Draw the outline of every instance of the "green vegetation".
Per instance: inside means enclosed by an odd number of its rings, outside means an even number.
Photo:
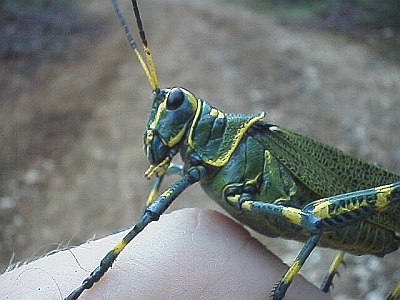
[[[400,0],[387,0],[383,1],[369,0],[244,0],[225,0],[225,1],[249,7],[260,13],[265,12],[266,15],[274,17],[278,22],[292,26],[311,29],[328,30],[344,34],[353,39],[366,43],[379,52],[386,58],[399,61],[400,53]]]
[[[282,21],[289,22],[303,20],[315,20],[321,22],[325,22],[327,27],[344,27],[338,24],[344,24],[346,28],[355,26],[373,29],[381,29],[389,27],[395,29],[400,29],[400,0],[387,0],[383,1],[369,0],[249,0],[247,1],[233,0],[233,2],[249,6],[259,11],[263,10],[277,17]]]

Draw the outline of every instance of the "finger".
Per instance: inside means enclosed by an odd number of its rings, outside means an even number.
[[[82,299],[168,299],[266,299],[272,287],[281,277],[287,268],[280,260],[267,250],[236,222],[216,212],[196,209],[183,209],[161,217],[159,222],[151,223],[121,254],[110,271],[91,289],[83,293]],[[82,281],[112,246],[121,239],[124,233],[119,233],[69,250],[65,250],[39,260],[4,275],[14,287],[11,291],[27,298],[55,299],[64,297]],[[289,291],[286,299],[325,299],[329,298],[298,275]],[[0,277],[0,286],[5,285],[4,278]]]

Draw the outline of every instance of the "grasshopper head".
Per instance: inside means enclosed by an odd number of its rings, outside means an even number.
[[[151,178],[153,175],[162,176],[169,167],[172,157],[178,152],[180,143],[184,137],[186,130],[196,111],[198,106],[196,97],[188,91],[182,88],[177,87],[160,90],[155,65],[145,35],[138,6],[136,1],[132,1],[133,8],[145,56],[145,60],[141,55],[136,43],[119,8],[116,0],[112,0],[113,6],[127,37],[128,41],[136,56],[146,76],[153,91],[153,104],[144,137],[144,147],[145,153],[152,166],[145,172],[146,178]]]
[[[160,175],[164,174],[169,165],[172,158],[178,152],[180,143],[184,138],[188,125],[194,117],[198,104],[197,98],[191,92],[179,87],[176,87],[167,89],[157,90],[153,92],[153,103],[149,119],[147,124],[147,128],[144,134],[144,151],[149,161],[152,165],[146,173],[146,176],[150,178],[155,174]]]

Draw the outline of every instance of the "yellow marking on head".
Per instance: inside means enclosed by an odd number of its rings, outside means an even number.
[[[159,104],[161,105],[159,105],[155,116],[153,121],[149,126],[150,129],[154,129],[159,121],[161,112],[165,110],[166,108],[166,103],[165,101],[161,103]]]
[[[161,113],[166,110],[166,99],[168,99],[170,91],[164,96],[164,101],[159,104],[156,114],[153,121],[149,126],[149,129],[154,129],[158,123],[161,117]],[[198,106],[199,106],[198,101],[198,99],[192,94],[188,91],[182,88],[180,88],[184,93],[187,99],[191,105],[192,107],[192,111],[194,112],[196,111]],[[168,145],[172,144],[172,145],[176,144],[176,138],[174,138],[175,143],[170,142]],[[177,135],[181,137],[184,133],[185,132],[181,132]]]
[[[192,94],[186,90],[182,88],[180,88],[184,93],[187,99],[191,104],[192,108],[193,113],[197,110],[198,104],[198,99]],[[173,147],[175,145],[180,142],[186,130],[185,126],[182,130],[178,132],[175,136],[171,138],[167,144],[169,147]],[[161,103],[158,110],[155,118],[152,124],[153,125],[157,124],[159,119],[160,119],[160,110],[164,110],[166,107],[166,101],[162,102],[164,103]],[[165,98],[166,99],[168,98],[169,94],[170,93],[168,93]]]
[[[164,175],[170,164],[171,160],[171,158],[170,157],[166,157],[161,163],[157,165],[150,165],[150,166],[145,172],[145,177],[148,179],[152,178],[155,175],[160,176]]]
[[[152,130],[146,130],[146,135],[144,143],[147,145],[151,144],[152,141],[154,137],[154,134]]]
[[[113,251],[115,254],[118,254],[126,247],[127,243],[123,240],[120,241],[114,246]]]
[[[286,207],[282,209],[282,215],[287,219],[291,221],[292,223],[300,225],[302,220],[301,216],[301,212],[299,209],[288,207]]]
[[[196,112],[197,109],[200,104],[200,102],[193,94],[186,90],[182,88],[180,89],[183,91],[186,96],[188,100],[191,104],[193,109],[191,110],[194,112]]]
[[[180,129],[182,130],[172,138],[171,138],[167,144],[169,147],[173,147],[175,145],[180,142],[186,130],[185,126],[184,128]]]

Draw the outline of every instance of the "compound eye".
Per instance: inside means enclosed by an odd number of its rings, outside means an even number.
[[[185,98],[185,96],[183,92],[180,88],[173,88],[170,92],[168,96],[166,104],[166,108],[169,110],[174,110],[181,106]]]

